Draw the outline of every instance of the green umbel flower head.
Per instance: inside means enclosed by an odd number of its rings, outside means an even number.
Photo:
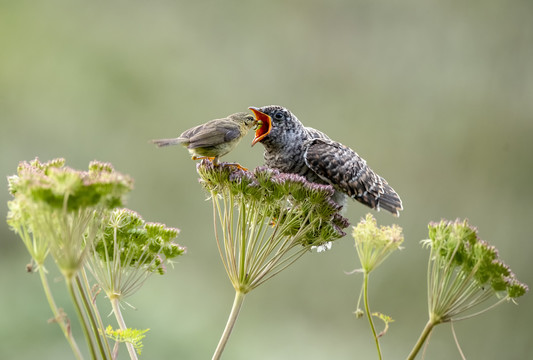
[[[110,164],[93,161],[89,165],[88,171],[79,171],[65,166],[65,159],[57,159],[44,163],[36,159],[30,162],[20,162],[17,174],[8,178],[9,191],[15,197],[9,204],[8,224],[21,236],[28,250],[38,265],[42,266],[49,251],[63,274],[70,278],[79,269],[86,254],[86,244],[92,240],[101,226],[105,211],[122,204],[124,195],[132,189],[133,183],[131,178],[115,171]]]
[[[18,167],[17,175],[8,178],[9,191],[16,199],[22,196],[29,202],[44,204],[52,208],[70,211],[75,211],[81,208],[97,207],[112,208],[122,205],[123,196],[133,188],[133,180],[127,176],[115,171],[111,164],[94,161],[90,163],[88,171],[79,171],[65,166],[65,159],[57,159],[41,164],[37,158],[31,162],[21,162]]]
[[[384,226],[378,227],[375,219],[371,214],[367,214],[365,218],[360,221],[353,229],[353,236],[355,240],[355,245],[362,267],[362,272],[369,273],[377,267],[394,251],[401,248],[404,239],[402,233],[402,228],[395,224],[391,226]]]
[[[304,253],[314,247],[322,246],[345,235],[344,229],[349,225],[347,220],[339,214],[340,206],[331,199],[334,193],[333,187],[308,182],[305,178],[294,174],[285,174],[267,167],[260,167],[251,172],[223,163],[218,166],[204,160],[197,167],[201,183],[209,193],[213,202],[215,215],[219,223],[215,230],[221,256],[231,281],[236,290],[246,293],[284,269]],[[223,242],[218,239],[221,232]]]
[[[428,276],[428,296],[430,315],[437,322],[444,322],[461,319],[459,315],[473,308],[494,296],[502,300],[509,299],[514,299],[523,295],[528,291],[527,285],[519,282],[509,267],[500,260],[497,249],[478,237],[477,229],[469,225],[467,221],[457,220],[453,222],[443,220],[438,223],[429,223],[429,239],[422,242],[431,248]]]
[[[130,295],[140,288],[146,279],[153,273],[164,274],[166,270],[165,264],[170,263],[175,258],[185,253],[186,249],[172,241],[180,234],[178,229],[166,227],[163,223],[147,223],[135,212],[128,209],[116,209],[111,212],[108,221],[94,243],[94,248],[89,262],[91,271],[104,291],[110,299],[116,298],[122,299]]]

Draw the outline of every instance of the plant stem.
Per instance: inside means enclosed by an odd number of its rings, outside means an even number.
[[[93,340],[89,331],[88,326],[86,320],[83,315],[83,313],[78,300],[75,293],[73,283],[73,277],[65,277],[67,287],[71,297],[73,303],[74,303],[77,314],[89,348],[91,355],[92,359],[97,360],[96,352],[94,346]]]
[[[246,294],[236,289],[236,292],[233,304],[226,326],[213,356],[211,360],[216,360],[220,359],[220,358],[234,326],[238,316],[244,300]]]
[[[87,291],[91,296],[90,300],[90,304],[97,322],[99,331],[104,343],[107,355],[107,358],[112,359],[114,358],[109,343],[105,334],[105,328],[101,317],[96,304],[96,295],[92,296],[92,293],[88,279],[84,267],[81,270],[81,275],[83,279],[83,284],[87,290]]]
[[[102,336],[104,336],[104,329],[99,330],[99,328],[96,322],[95,317],[93,313],[93,310],[87,297],[86,292],[84,288],[78,275],[75,276],[77,286],[86,312],[87,318],[88,318],[99,348],[100,353],[103,359],[107,359],[109,354],[106,354],[102,341]]]
[[[435,325],[436,325],[440,322],[435,321],[430,318],[427,323],[418,340],[411,352],[407,358],[407,360],[414,360],[419,351],[433,329]]]
[[[123,317],[121,313],[119,301],[119,300],[120,299],[115,297],[110,299],[111,304],[113,309],[113,312],[121,330],[126,330],[127,328]],[[138,360],[137,354],[134,347],[132,343],[128,342],[125,342],[128,352],[130,356],[130,359],[134,360]]]
[[[381,351],[378,337],[375,328],[372,317],[372,315],[369,308],[368,295],[368,282],[369,274],[366,270],[364,273],[364,299],[365,309],[372,333],[375,341],[378,354],[378,358],[381,360],[382,359],[382,355]]]
[[[460,354],[462,360],[466,360],[466,358],[460,346],[456,333],[454,328],[453,321],[450,321],[450,324],[454,340],[456,344],[458,350]]]
[[[46,297],[48,301],[50,307],[54,315],[54,320],[58,323],[72,350],[77,360],[82,360],[83,358],[81,352],[73,336],[69,325],[66,324],[63,314],[61,314],[55,302],[53,297],[48,283],[43,265],[40,263],[38,268],[40,277]]]

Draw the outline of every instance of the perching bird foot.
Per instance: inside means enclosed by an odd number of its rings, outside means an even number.
[[[200,160],[207,159],[214,163],[215,165],[215,161],[213,161],[217,158],[216,157],[200,156],[202,157],[192,156],[192,160]]]
[[[236,163],[225,163],[224,165],[235,167],[239,169],[244,171],[248,171],[248,169],[244,167],[243,168],[240,164]]]
[[[194,156],[193,155],[192,160],[200,160],[207,159],[211,161],[215,167],[219,166],[219,163],[217,158],[215,157],[210,157],[204,156],[206,157],[200,157]],[[226,166],[230,166],[235,167],[239,169],[244,171],[248,171],[248,169],[244,167],[237,163],[222,163]]]

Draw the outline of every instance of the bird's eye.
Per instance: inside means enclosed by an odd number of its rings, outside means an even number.
[[[283,114],[279,112],[275,114],[274,117],[279,120],[281,120],[283,118]]]

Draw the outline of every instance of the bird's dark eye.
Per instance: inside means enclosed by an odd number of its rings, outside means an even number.
[[[279,112],[275,114],[274,117],[279,120],[281,120],[283,118],[283,114]]]

